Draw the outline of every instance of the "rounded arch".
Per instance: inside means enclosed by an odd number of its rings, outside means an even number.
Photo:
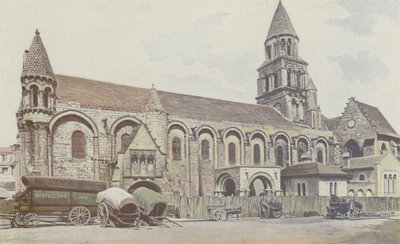
[[[304,135],[302,135],[298,137],[295,141],[295,145],[297,148],[299,141],[303,140],[307,141],[306,142],[309,150],[311,143],[309,139],[309,138]]]
[[[231,127],[227,129],[226,130],[223,135],[223,140],[225,140],[228,134],[229,133],[234,131],[235,132],[239,135],[239,138],[241,142],[244,140],[244,136],[243,132],[239,129],[235,127]]]
[[[267,173],[263,172],[260,172],[253,174],[249,179],[247,183],[247,189],[250,189],[251,192],[251,185],[252,185],[256,179],[261,179],[259,180],[263,181],[264,186],[269,186],[265,188],[267,189],[271,189],[274,191],[276,188],[275,183],[272,176]]]
[[[161,188],[155,182],[147,180],[141,180],[134,183],[129,187],[128,192],[132,194],[134,191],[140,187],[145,187],[156,192],[161,193]]]
[[[344,148],[346,151],[347,149],[350,154],[351,158],[362,157],[362,153],[360,145],[355,140],[351,139],[344,144]]]
[[[291,139],[289,135],[284,132],[280,131],[281,132],[277,132],[273,138],[273,142],[275,143],[279,136],[280,137],[285,137],[287,141],[289,144],[290,146],[290,141]]]
[[[227,172],[223,173],[216,178],[216,183],[215,188],[217,192],[221,192],[223,195],[228,196],[232,195],[232,192],[235,196],[236,194],[236,189],[238,185],[237,183],[230,173],[225,173]]]
[[[75,110],[67,110],[57,114],[50,120],[49,124],[49,128],[51,135],[54,131],[54,128],[56,124],[59,120],[64,118],[73,117],[78,118],[82,120],[88,124],[93,133],[93,136],[96,137],[98,136],[98,129],[96,125],[92,119],[83,113]]]
[[[187,126],[182,122],[178,121],[172,121],[168,124],[167,128],[168,134],[173,126],[181,127],[181,128],[186,135],[189,135],[189,130]]]
[[[121,123],[126,121],[130,121],[136,124],[140,124],[143,122],[135,117],[131,116],[124,116],[120,118],[113,122],[112,126],[111,124],[110,133],[113,135],[115,135],[116,129]]]
[[[198,137],[203,133],[207,133],[211,134],[214,139],[218,138],[217,137],[217,134],[215,130],[215,128],[214,130],[211,126],[205,125],[203,125],[199,127],[196,132],[196,138],[200,138]]]
[[[355,194],[354,190],[352,189],[351,188],[348,192],[348,196],[353,197]]]
[[[328,142],[325,138],[321,137],[315,141],[316,160],[316,161],[322,163],[327,163],[328,159]]]
[[[265,143],[269,142],[267,135],[262,131],[260,130],[256,130],[254,131],[250,134],[249,139],[250,141],[257,136],[260,135],[260,136],[258,137],[263,138],[264,142]]]
[[[364,195],[364,191],[361,189],[360,188],[357,192],[357,196],[359,197],[363,197]]]

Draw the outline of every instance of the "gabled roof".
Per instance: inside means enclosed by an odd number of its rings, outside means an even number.
[[[342,170],[358,169],[367,168],[372,168],[376,165],[380,163],[390,152],[386,152],[388,153],[374,155],[370,156],[363,157],[353,158],[350,159],[348,165],[350,165]]]
[[[263,105],[249,104],[182,94],[161,91],[157,91],[157,95],[160,105],[166,113],[184,118],[189,118],[213,121],[225,121],[255,124],[267,124],[281,126],[304,127],[288,120],[270,106]],[[152,90],[147,89],[97,81],[61,75],[56,75],[57,83],[57,95],[60,100],[68,102],[71,101],[79,102],[82,107],[94,108],[110,110],[116,110],[134,112],[144,112]]]
[[[279,3],[272,20],[267,37],[267,40],[275,36],[283,34],[289,34],[297,37],[296,31],[295,30],[288,15],[286,10],[283,5],[281,1],[279,1]]]
[[[373,126],[376,126],[376,130],[379,134],[391,136],[396,138],[400,138],[400,137],[390,124],[383,115],[378,108],[364,103],[359,102],[355,100],[354,99],[355,102],[358,106],[360,110]]]
[[[328,166],[321,163],[315,162],[313,163],[302,163],[295,165],[285,167],[281,172],[281,176],[284,177],[305,176],[331,176],[348,177],[349,175],[350,174],[344,172],[333,166]]]
[[[29,51],[26,51],[25,55],[26,55],[24,60],[22,73],[21,77],[28,76],[36,76],[36,75],[54,79],[54,74],[45,48],[40,37],[40,34],[38,30],[36,30],[34,38],[30,47]]]

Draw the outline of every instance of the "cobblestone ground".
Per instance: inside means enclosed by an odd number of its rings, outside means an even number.
[[[179,222],[185,227],[177,227],[169,228],[157,226],[150,229],[142,227],[138,230],[131,228],[101,228],[97,225],[91,225],[79,227],[62,224],[56,225],[42,224],[35,228],[10,228],[6,221],[2,222],[0,233],[0,243],[99,243],[200,243],[204,244],[213,243],[328,243],[400,243],[400,220],[376,219],[352,220],[332,220],[319,217],[309,218],[287,218],[262,220],[258,218],[251,218],[218,222],[203,221],[197,222]]]

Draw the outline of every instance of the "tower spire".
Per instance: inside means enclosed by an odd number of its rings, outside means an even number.
[[[51,65],[45,48],[41,39],[39,30],[37,28],[31,45],[29,49],[25,54],[22,73],[21,77],[30,76],[41,76],[55,80],[54,74]]]
[[[279,3],[272,20],[267,37],[267,40],[276,36],[279,35],[287,34],[292,35],[298,38],[298,37],[289,17],[287,12],[281,1],[279,1]]]

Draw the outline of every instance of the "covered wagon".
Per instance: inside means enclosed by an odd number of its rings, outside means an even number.
[[[168,203],[160,193],[152,190],[145,187],[138,187],[132,194],[137,203],[140,207],[142,214],[141,219],[150,224],[158,224],[163,219],[165,219],[165,212],[167,208]]]
[[[132,195],[120,188],[113,187],[98,193],[96,201],[98,205],[97,210],[97,216],[101,227],[105,227],[109,224],[113,226],[119,227],[134,226],[139,226],[140,222],[140,209]]]
[[[42,217],[51,218],[56,218],[56,221],[64,221],[73,223],[75,225],[86,225],[92,217],[96,215],[96,199],[97,193],[106,189],[106,182],[94,180],[85,180],[69,178],[44,177],[34,176],[23,176],[22,181],[26,188],[24,192],[17,193],[15,197],[15,212],[14,223],[18,226],[32,227],[37,225]]]

